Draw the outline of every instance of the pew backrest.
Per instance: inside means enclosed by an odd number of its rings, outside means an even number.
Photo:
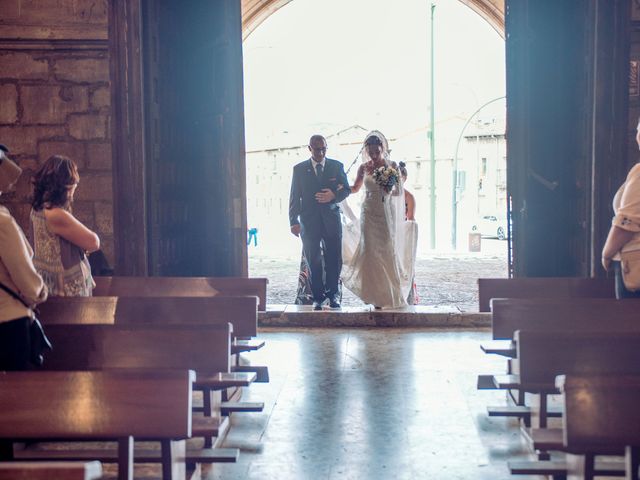
[[[597,451],[601,448],[612,447],[640,446],[640,375],[609,375],[605,376],[567,375],[558,378],[557,384],[564,397],[564,444],[574,449],[588,451]]]
[[[492,335],[494,340],[512,339],[516,330],[559,331],[601,331],[612,329],[617,331],[640,332],[640,299],[630,299],[622,301],[612,299],[595,299],[591,298],[579,299],[492,299]]]
[[[185,439],[191,436],[192,383],[196,380],[193,371],[142,372],[131,370],[127,371],[103,371],[45,372],[37,371],[0,373],[0,438],[9,439],[107,440],[131,436],[152,439]]]
[[[517,354],[514,370],[518,372],[523,389],[529,391],[543,390],[548,391],[555,390],[555,377],[559,375],[588,374],[614,374],[618,375],[631,374],[640,374],[640,332],[630,333],[611,332],[604,330],[600,332],[546,332],[525,330],[516,332]]]
[[[54,349],[48,353],[43,368],[50,370],[73,370],[136,369],[161,370],[166,369],[193,370],[199,375],[230,372],[231,325],[143,325],[53,324],[46,327],[48,336],[54,345]]]
[[[233,335],[242,338],[257,336],[257,298],[249,296],[233,297],[65,297],[51,298],[40,306],[40,319],[44,325],[57,323],[116,324],[197,324],[220,325],[233,324]]]
[[[613,278],[547,277],[532,277],[528,278],[478,278],[479,312],[489,312],[491,299],[498,298],[615,298],[615,287]]]
[[[259,298],[259,310],[264,311],[266,307],[267,278],[223,277],[134,277],[116,276],[114,277],[95,277],[96,287],[93,292],[93,296],[115,296],[119,297],[130,296],[141,297],[150,296],[154,297],[169,296],[173,297],[180,296],[197,297],[202,296],[206,297],[217,296],[255,296]]]

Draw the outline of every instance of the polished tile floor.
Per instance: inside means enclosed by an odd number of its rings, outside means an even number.
[[[265,412],[256,414],[235,414],[225,446],[241,448],[241,458],[237,464],[217,465],[203,473],[207,480],[222,479],[346,479],[469,479],[498,480],[511,478],[506,465],[507,459],[524,458],[528,455],[515,420],[489,419],[486,415],[486,405],[505,403],[504,392],[475,390],[477,374],[504,372],[504,359],[482,354],[478,343],[491,337],[489,331],[380,329],[263,329],[259,336],[268,342],[261,351],[251,353],[251,363],[269,365],[271,382],[251,386],[244,399],[265,401]],[[529,480],[541,477],[518,477]]]

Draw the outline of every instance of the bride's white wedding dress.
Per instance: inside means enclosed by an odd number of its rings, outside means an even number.
[[[342,277],[344,285],[364,302],[379,307],[401,308],[407,305],[407,298],[412,285],[417,239],[417,223],[405,221],[404,193],[401,184],[393,194],[386,193],[376,182],[371,174],[365,173],[364,184],[365,189],[358,229],[356,225],[357,219],[347,205],[343,205],[345,216],[349,221],[344,227],[343,240],[343,254],[344,262]]]

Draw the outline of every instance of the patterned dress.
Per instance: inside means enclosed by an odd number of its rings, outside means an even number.
[[[89,263],[84,251],[76,245],[48,230],[44,210],[37,211],[32,209],[30,216],[34,239],[34,255],[33,262],[37,271],[42,277],[49,290],[49,296],[91,296],[94,284]]]

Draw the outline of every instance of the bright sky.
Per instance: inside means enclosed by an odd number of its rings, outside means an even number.
[[[310,134],[318,132],[329,134],[357,123],[369,129],[378,129],[391,138],[426,126],[429,122],[429,56],[430,0],[293,0],[270,17],[244,41],[245,108],[247,145],[248,150],[274,144],[273,140],[289,145],[306,143]],[[457,0],[437,0],[435,15],[435,61],[436,115],[438,156],[452,157],[456,139],[467,117],[482,104],[505,93],[504,41],[492,27],[478,15]],[[504,116],[504,103],[498,101],[493,108],[484,109],[480,116],[487,118]]]

